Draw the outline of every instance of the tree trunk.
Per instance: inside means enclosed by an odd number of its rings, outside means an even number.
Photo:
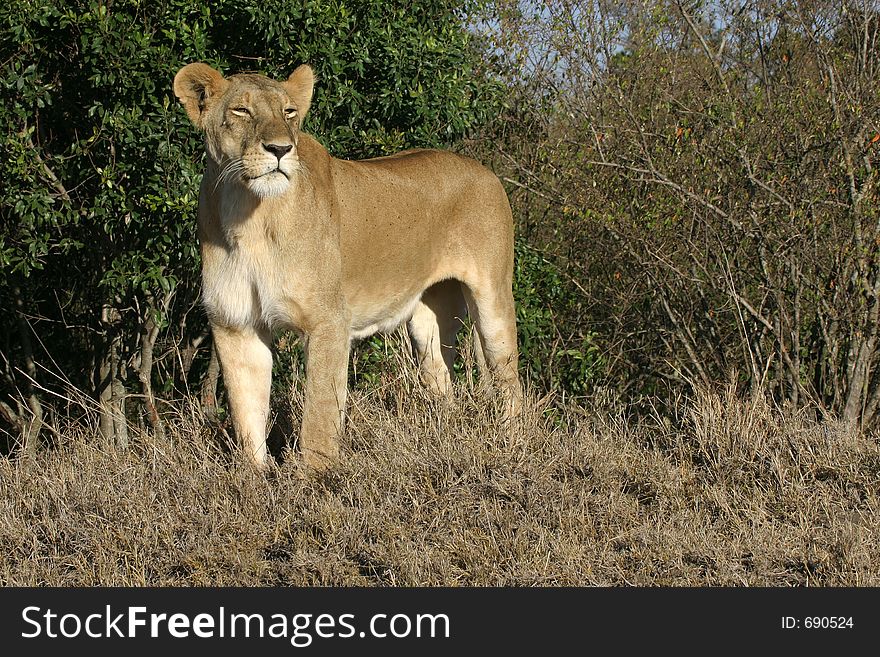
[[[157,409],[156,402],[152,389],[151,381],[155,343],[159,333],[159,326],[153,316],[152,309],[148,309],[142,328],[140,346],[139,378],[141,383],[145,406],[150,424],[157,438],[165,438],[164,426]]]
[[[129,445],[128,427],[125,408],[126,394],[123,382],[124,372],[124,366],[119,353],[119,345],[121,341],[117,338],[112,345],[111,358],[113,375],[111,384],[112,394],[112,407],[115,439],[117,447],[124,449]]]
[[[99,428],[102,435],[106,440],[114,442],[118,447],[124,448],[128,446],[128,428],[125,414],[124,363],[120,357],[121,337],[114,326],[119,321],[119,312],[108,304],[102,307],[101,322],[105,329],[104,352],[101,357],[98,374],[97,391],[100,417]]]
[[[41,403],[34,387],[36,380],[36,370],[30,336],[31,329],[24,314],[20,290],[16,285],[13,289],[16,311],[16,321],[19,333],[23,356],[25,377],[24,390],[24,395],[30,415],[29,420],[23,422],[22,449],[25,453],[32,454],[36,452],[39,442],[40,431],[43,425],[43,412]]]
[[[97,383],[96,387],[99,406],[99,430],[103,438],[109,442],[115,441],[115,434],[112,410],[112,365],[108,346],[108,350],[102,355],[98,369],[97,376]]]

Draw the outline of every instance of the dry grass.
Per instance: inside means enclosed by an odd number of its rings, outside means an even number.
[[[635,426],[616,411],[551,406],[530,396],[521,427],[500,430],[491,413],[461,390],[455,408],[440,409],[405,378],[372,393],[353,395],[342,463],[331,475],[307,479],[293,457],[266,476],[254,473],[223,452],[197,413],[181,414],[172,421],[167,441],[137,434],[126,452],[103,445],[88,430],[70,430],[59,445],[30,459],[0,461],[0,584],[12,585],[880,585],[880,451],[876,440],[828,423],[780,414],[762,401],[741,401],[730,390],[704,394],[681,409],[686,418],[679,430],[662,421]]]

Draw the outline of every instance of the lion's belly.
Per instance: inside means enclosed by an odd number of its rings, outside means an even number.
[[[213,257],[203,273],[203,303],[212,322],[232,327],[263,326],[274,329],[287,328],[301,329],[300,305],[289,295],[289,281],[283,280],[282,268],[270,266],[257,256],[243,249],[233,249],[225,252],[221,257]],[[390,295],[387,289],[382,294],[362,289],[347,301],[351,315],[349,332],[352,339],[360,339],[378,332],[388,332],[410,319],[421,297],[424,286],[417,285]]]
[[[421,292],[414,295],[408,295],[394,302],[383,304],[378,307],[353,308],[352,319],[350,333],[352,339],[360,339],[379,332],[389,332],[410,319],[421,297]]]

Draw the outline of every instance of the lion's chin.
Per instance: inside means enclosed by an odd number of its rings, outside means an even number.
[[[268,198],[280,196],[286,192],[290,185],[290,180],[285,174],[279,171],[275,171],[258,177],[247,180],[247,186],[253,194],[261,198]]]

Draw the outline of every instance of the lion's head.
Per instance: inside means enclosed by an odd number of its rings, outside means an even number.
[[[292,177],[300,168],[297,147],[299,129],[310,105],[314,84],[313,70],[307,65],[300,65],[285,82],[278,82],[261,75],[243,74],[225,78],[208,64],[194,63],[182,68],[174,78],[174,92],[184,106],[192,122],[206,133],[207,151],[219,168],[218,182],[239,182],[259,197],[279,196],[288,189]]]

